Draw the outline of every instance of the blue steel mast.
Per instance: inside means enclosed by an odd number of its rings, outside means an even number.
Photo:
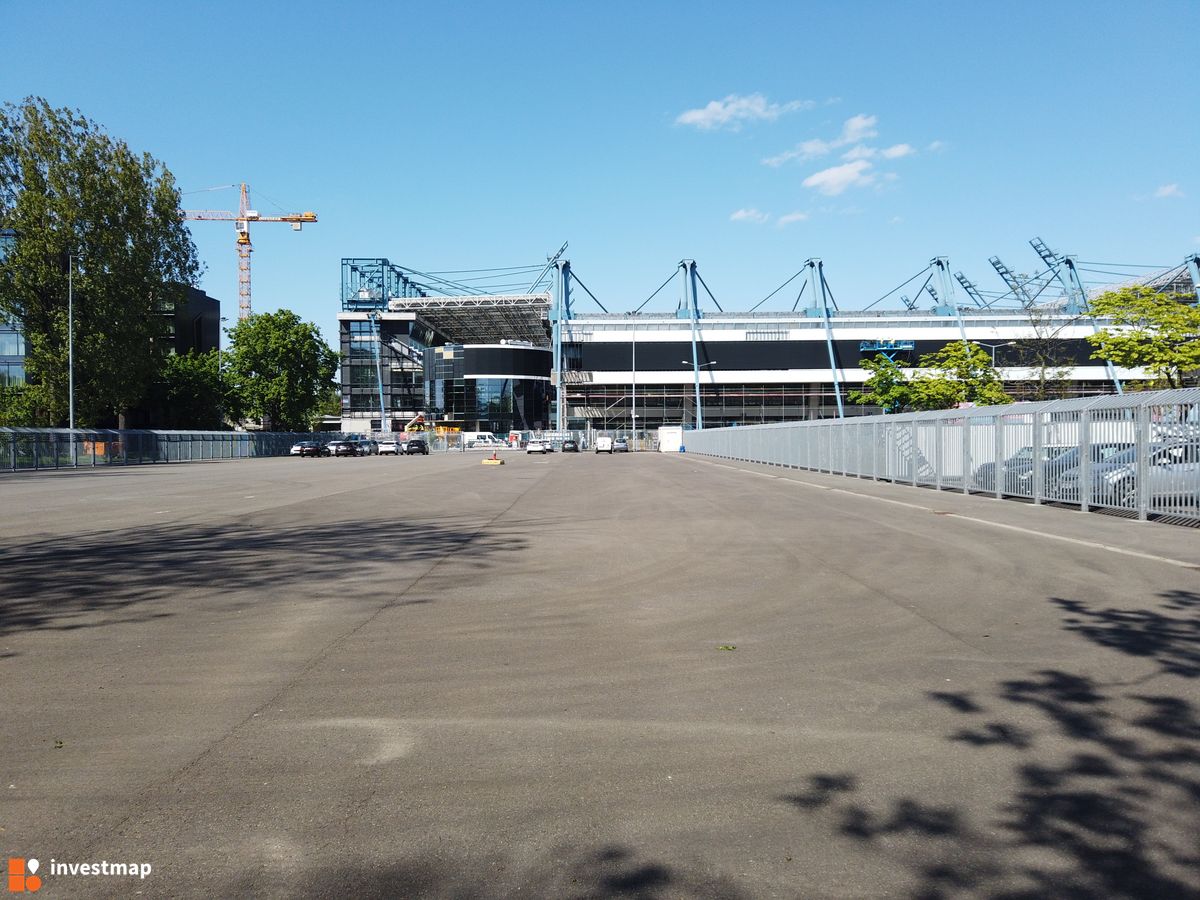
[[[698,354],[698,321],[700,314],[698,307],[698,301],[696,280],[697,276],[695,260],[684,260],[679,264],[684,273],[684,282],[685,298],[688,308],[691,330],[692,357],[694,376],[695,404],[695,422],[697,430],[703,430]]]
[[[806,283],[813,289],[812,304],[806,313],[811,316],[821,316],[824,321],[827,350],[838,412],[838,418],[844,418],[844,410],[838,365],[833,343],[832,328],[829,311],[829,301],[826,283],[823,272],[823,264],[821,258],[809,258],[805,263],[807,272]]]
[[[565,400],[563,388],[563,354],[562,349],[563,331],[570,318],[570,282],[571,276],[570,261],[563,259],[555,263],[557,270],[556,287],[556,305],[553,311],[553,354],[555,377],[556,407],[556,431],[560,432],[564,431],[564,416]]]

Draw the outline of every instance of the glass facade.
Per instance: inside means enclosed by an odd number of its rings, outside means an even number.
[[[512,430],[539,430],[550,425],[550,386],[548,378],[549,352],[518,347],[476,347],[451,344],[430,349],[425,355],[425,405],[437,422],[469,430],[491,431],[502,434]],[[471,362],[494,369],[545,367],[546,375],[492,373],[468,374]]]
[[[424,384],[421,354],[432,334],[428,327],[418,321],[381,318],[378,323],[369,319],[344,321],[339,324],[342,364],[342,409],[344,417],[371,419],[371,430],[400,431],[412,416],[424,409]],[[380,380],[382,376],[382,397],[388,411],[387,421],[380,430]]]
[[[25,384],[25,343],[22,333],[13,325],[0,320],[0,387],[6,387]]]

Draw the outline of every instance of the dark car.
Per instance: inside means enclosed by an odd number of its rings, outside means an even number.
[[[339,440],[329,443],[328,448],[334,457],[342,457],[357,456],[361,455],[360,444],[358,441],[350,440]]]
[[[562,442],[561,449],[562,452],[580,452],[580,448],[578,442],[571,439],[567,439]]]
[[[429,448],[425,439],[421,438],[411,438],[406,443],[404,452],[408,455],[429,455]]]
[[[299,450],[297,455],[301,457],[310,457],[317,458],[330,456],[331,452],[326,445],[316,441],[303,441],[298,444]]]

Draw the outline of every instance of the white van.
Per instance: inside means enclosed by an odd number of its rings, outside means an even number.
[[[462,432],[462,440],[464,449],[489,450],[505,449],[508,445],[496,435],[490,432]]]
[[[612,455],[613,449],[613,438],[609,436],[599,436],[595,438],[594,449],[596,453],[606,452]]]

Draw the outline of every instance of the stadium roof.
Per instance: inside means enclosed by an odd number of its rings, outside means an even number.
[[[415,312],[437,331],[460,343],[498,343],[502,340],[526,341],[543,348],[550,344],[548,317],[551,300],[550,293],[535,294],[422,297],[402,297],[388,300],[388,310],[395,312]]]

